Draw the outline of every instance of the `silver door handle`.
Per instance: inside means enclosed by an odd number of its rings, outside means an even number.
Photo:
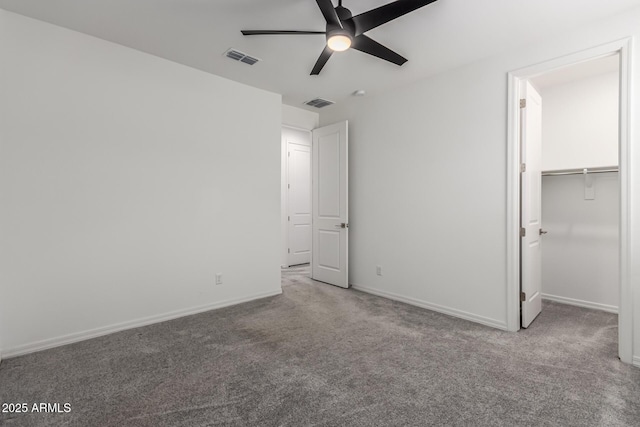
[[[541,229],[539,229],[539,235],[547,234],[548,232],[548,231]]]
[[[342,223],[338,225],[335,225],[336,228],[340,228],[343,229],[348,228],[348,223]]]

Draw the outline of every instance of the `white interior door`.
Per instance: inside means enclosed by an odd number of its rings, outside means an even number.
[[[311,145],[296,143],[288,140],[288,190],[288,262],[288,266],[310,263],[311,259],[312,232],[311,164]]]
[[[312,278],[316,280],[342,287],[348,288],[348,158],[348,123],[346,121],[313,130],[312,202],[313,218]]]
[[[542,284],[541,263],[541,159],[542,125],[542,103],[541,96],[530,83],[526,82],[524,86],[520,112],[521,128],[521,151],[522,155],[521,184],[521,310],[521,327],[527,328],[541,311],[541,288]]]

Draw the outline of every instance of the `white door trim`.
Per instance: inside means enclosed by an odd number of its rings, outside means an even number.
[[[297,127],[292,125],[282,124],[281,127],[297,131],[299,131],[311,134],[313,129],[309,129],[301,127]]]
[[[619,153],[620,201],[620,292],[619,317],[619,358],[626,363],[633,363],[633,307],[629,260],[631,255],[630,238],[630,220],[633,216],[630,201],[631,180],[629,151],[631,118],[630,114],[631,92],[631,37],[620,40],[510,72],[508,77],[507,194],[507,288],[506,292],[507,314],[507,329],[514,332],[520,329],[519,297],[520,287],[520,251],[519,246],[520,200],[519,177],[520,172],[519,115],[520,82],[553,70],[600,57],[618,53],[620,58]]]

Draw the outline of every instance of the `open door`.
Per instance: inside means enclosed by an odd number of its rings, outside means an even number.
[[[313,130],[312,205],[313,216],[312,235],[312,279],[346,288],[349,288],[348,277],[348,140],[347,135],[348,123],[346,121]]]
[[[542,278],[541,269],[541,161],[542,115],[541,97],[532,85],[527,81],[524,89],[520,107],[522,164],[521,171],[521,252],[521,326],[526,329],[541,311],[541,282]]]

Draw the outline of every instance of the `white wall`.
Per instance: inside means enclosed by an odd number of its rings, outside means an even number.
[[[543,170],[583,168],[618,165],[618,124],[619,78],[618,71],[582,79],[569,83],[543,88],[540,92],[543,99],[543,146],[542,166]]]
[[[321,113],[321,125],[348,118],[350,125],[350,282],[360,288],[502,328],[507,324],[507,281],[506,245],[507,153],[507,72],[630,36],[640,37],[640,9],[635,9],[584,28],[576,29],[510,52],[426,79],[388,94],[352,100],[329,108]],[[632,147],[640,145],[640,43],[634,41],[632,54],[633,62],[631,105]],[[634,310],[640,313],[640,215],[631,215],[630,277],[635,297]],[[640,174],[635,172],[630,193],[631,212],[640,212]],[[640,316],[635,316],[634,338],[636,363],[640,364]],[[640,150],[632,150],[630,161],[633,168],[640,168]],[[384,276],[375,276],[375,264],[382,265]],[[402,78],[402,69],[398,69],[398,78]]]
[[[0,217],[1,333],[5,354],[14,355],[126,327],[281,292],[279,258],[281,96],[262,91],[121,46],[0,10],[1,95],[0,100]],[[223,273],[223,285],[214,287],[214,275]]]
[[[542,182],[542,214],[543,228],[549,232],[543,237],[542,256],[542,290],[544,298],[572,304],[614,312],[618,311],[619,297],[619,183],[617,173],[591,174],[595,195],[594,200],[585,200],[585,179],[582,175],[544,176]]]
[[[497,66],[489,63],[459,69],[435,76],[384,96],[356,98],[347,106],[333,105],[331,110],[321,113],[321,124],[349,119],[350,282],[354,287],[449,313],[501,328],[506,328],[505,283],[505,193],[506,74]],[[382,267],[382,276],[376,275],[376,264]]]
[[[318,127],[319,123],[319,113],[283,104],[282,107],[282,124],[288,126],[305,130],[312,130]]]
[[[319,115],[318,113],[283,104],[282,107],[282,124],[288,128],[283,128],[281,139],[281,248],[280,252],[281,266],[284,267],[288,265],[288,255],[287,251],[288,247],[287,198],[287,145],[285,132],[292,132],[294,136],[301,137],[305,134],[304,130],[311,131],[319,126]]]

